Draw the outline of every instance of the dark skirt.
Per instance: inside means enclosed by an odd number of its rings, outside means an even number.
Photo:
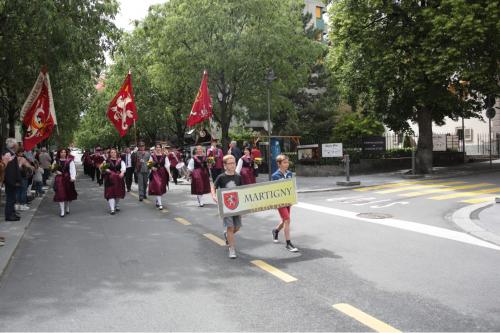
[[[168,182],[168,174],[165,168],[161,167],[163,168],[159,168],[155,171],[151,171],[150,175],[150,179],[148,189],[148,195],[160,195],[160,196],[166,193],[166,190]]]
[[[201,195],[206,194],[211,192],[210,186],[209,175],[208,170],[204,168],[197,168],[192,171],[191,182],[191,194],[194,195]]]
[[[58,202],[73,201],[77,199],[77,194],[74,182],[72,182],[69,174],[66,173],[61,175],[56,175],[54,181],[54,188],[55,192],[54,197],[54,202]]]
[[[125,196],[125,183],[124,178],[119,178],[119,173],[111,172],[112,173],[104,172],[104,196],[106,200],[113,199],[118,199],[116,198],[123,199]]]
[[[245,185],[252,184],[256,183],[256,180],[253,168],[249,167],[242,167],[240,173],[242,185]]]

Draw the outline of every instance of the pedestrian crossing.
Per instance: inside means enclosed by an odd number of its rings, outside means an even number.
[[[474,204],[492,201],[495,197],[491,195],[500,195],[500,187],[496,184],[483,182],[477,183],[473,183],[462,181],[416,180],[418,181],[406,181],[381,185],[372,186],[352,190],[359,192],[370,192],[378,194],[394,194],[400,197],[409,198],[419,197],[424,199],[440,201],[449,200],[456,200],[462,203]]]

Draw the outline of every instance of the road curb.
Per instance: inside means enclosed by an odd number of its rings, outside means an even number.
[[[471,215],[475,212],[481,209],[492,206],[494,203],[494,201],[488,202],[471,205],[462,208],[454,212],[452,216],[452,221],[460,228],[466,232],[476,237],[486,241],[500,246],[500,237],[486,230],[477,224],[471,219]]]
[[[41,203],[45,198],[48,192],[47,190],[42,198],[33,200],[30,205],[30,210],[21,213],[21,220],[14,222],[0,222],[0,234],[6,238],[5,245],[0,248],[0,280],[6,271],[9,264],[14,256],[17,249],[26,231],[29,227]]]

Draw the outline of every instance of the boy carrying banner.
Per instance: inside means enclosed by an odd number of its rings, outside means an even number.
[[[219,175],[211,187],[211,193],[213,199],[217,204],[216,189],[223,188],[232,188],[241,185],[241,176],[235,173],[236,165],[236,161],[233,155],[227,155],[223,157],[223,163],[225,172]],[[235,249],[235,240],[234,235],[238,232],[241,227],[241,216],[231,216],[229,217],[223,217],[223,223],[225,230],[224,235],[226,239],[226,243],[229,247],[229,258],[234,259],[237,257]]]
[[[286,249],[292,252],[298,252],[298,249],[291,243],[290,236],[290,212],[291,206],[283,207],[278,209],[281,218],[281,222],[272,230],[273,241],[278,244],[278,234],[283,227],[286,241]],[[275,181],[292,178],[292,172],[288,171],[289,163],[289,158],[285,155],[281,154],[276,157],[276,161],[278,166],[278,170],[272,175],[272,181]]]

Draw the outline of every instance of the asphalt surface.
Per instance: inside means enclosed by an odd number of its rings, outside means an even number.
[[[420,225],[437,227],[447,232],[460,232],[447,217],[455,209],[465,205],[456,199],[436,201],[423,196],[401,200],[400,193],[377,193],[373,190],[302,194],[299,198],[301,205],[292,209],[292,241],[302,251],[297,254],[286,252],[281,234],[279,244],[271,243],[271,230],[280,218],[275,210],[244,216],[242,230],[237,236],[238,260],[227,258],[227,250],[203,235],[209,233],[222,239],[222,226],[214,203],[198,207],[187,186],[174,186],[164,197],[164,206],[168,211],[158,212],[152,203],[140,203],[134,195],[126,195],[120,214],[110,217],[102,189],[81,175],[78,182],[79,199],[73,204],[71,214],[63,219],[58,216],[58,208],[49,196],[45,198],[0,283],[0,331],[269,331],[372,331],[374,319],[400,331],[500,331],[500,250],[445,238],[439,233],[427,234],[343,216],[344,212],[389,214],[398,223],[414,222]],[[260,259],[297,280],[287,283],[250,262]],[[374,318],[356,319],[334,308],[337,304],[348,304]],[[473,183],[486,182],[479,176],[456,180]],[[325,213],[309,208],[317,206],[334,209]],[[374,208],[402,201],[410,203]],[[187,225],[177,222],[180,217],[192,224]],[[489,182],[495,177],[485,175]]]

